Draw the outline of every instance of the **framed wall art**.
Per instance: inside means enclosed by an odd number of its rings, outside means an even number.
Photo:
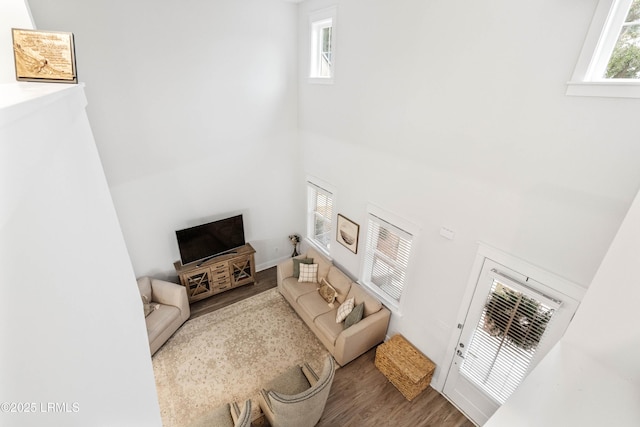
[[[339,243],[346,247],[354,253],[357,253],[357,249],[359,232],[359,225],[340,214],[338,214],[337,219],[337,234],[336,238]]]
[[[18,81],[54,82],[65,83],[77,83],[74,41],[73,33],[19,29],[13,28],[12,32],[16,77]]]

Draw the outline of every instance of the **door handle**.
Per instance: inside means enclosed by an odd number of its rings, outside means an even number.
[[[464,358],[463,354],[461,350],[457,350],[456,353],[458,356],[464,359]]]

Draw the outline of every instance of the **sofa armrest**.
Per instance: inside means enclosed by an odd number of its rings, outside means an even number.
[[[382,307],[379,311],[364,318],[359,322],[342,331],[336,339],[334,356],[337,362],[342,366],[364,353],[385,340],[391,313],[386,307]]]
[[[152,295],[152,300],[158,303],[177,307],[180,311],[181,315],[180,317],[184,320],[188,319],[190,315],[190,309],[186,289],[182,285],[158,279],[151,279]]]
[[[289,277],[293,276],[293,257],[284,261],[277,265],[276,269],[277,275],[277,287],[281,287],[283,280]]]

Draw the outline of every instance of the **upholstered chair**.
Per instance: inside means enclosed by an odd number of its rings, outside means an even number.
[[[145,276],[137,279],[137,282],[143,305],[147,332],[151,355],[157,351],[190,316],[190,308],[186,291],[184,286],[162,280]]]
[[[251,400],[246,400],[241,408],[237,403],[226,404],[215,409],[210,412],[204,414],[189,425],[192,427],[251,427]]]
[[[318,376],[308,364],[291,368],[278,377],[267,384],[265,389],[262,389],[258,397],[262,411],[272,427],[313,427],[318,423],[324,411],[335,373],[336,365],[330,354],[325,361],[322,373]]]

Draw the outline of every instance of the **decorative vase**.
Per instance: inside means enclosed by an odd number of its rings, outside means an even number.
[[[297,246],[300,241],[300,236],[296,234],[291,234],[293,235],[289,235],[289,240],[290,242],[293,246],[293,251],[291,257],[294,257],[299,255],[298,251],[297,250]]]

